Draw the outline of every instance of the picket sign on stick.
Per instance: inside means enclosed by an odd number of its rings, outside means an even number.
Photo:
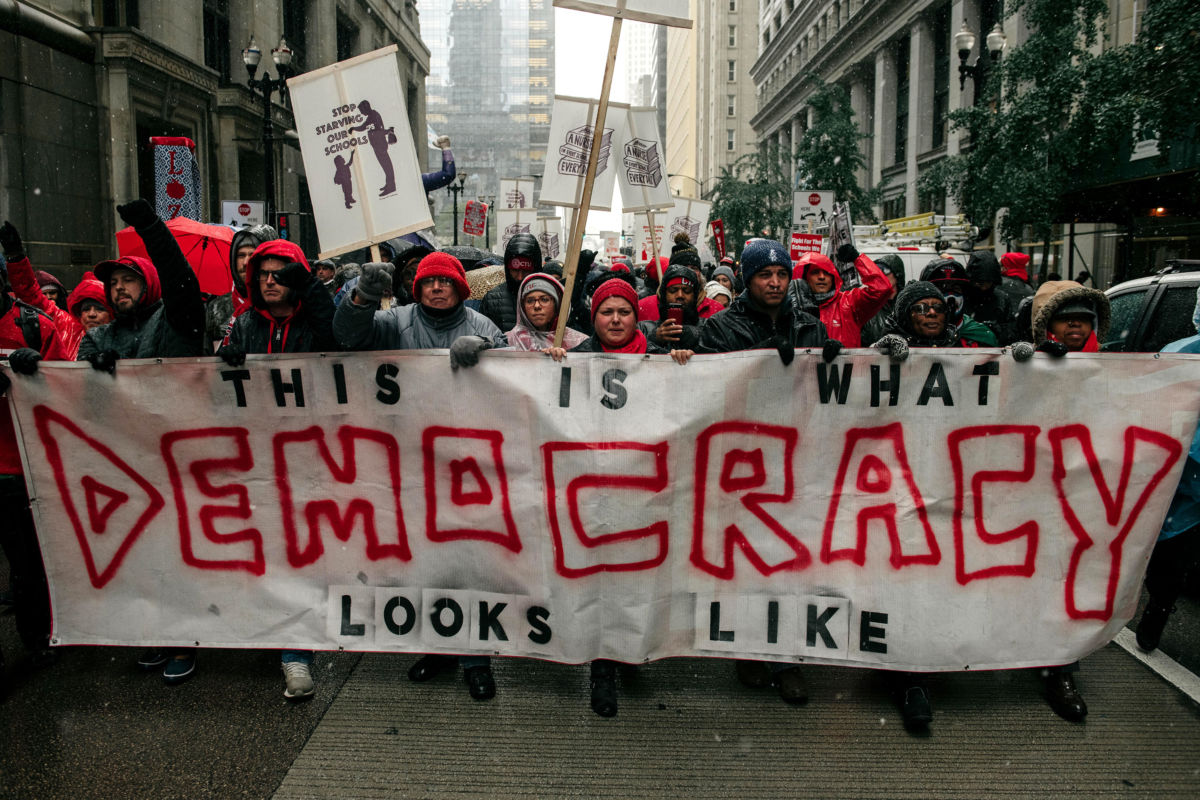
[[[602,145],[604,127],[623,18],[690,29],[692,23],[688,15],[688,3],[684,0],[593,0],[554,0],[553,6],[612,16],[613,20],[600,98],[593,133],[579,212],[572,224],[563,276],[565,299],[572,296],[584,230],[590,206],[599,153]],[[561,347],[569,312],[569,302],[560,306],[554,341],[554,347]]]
[[[646,213],[651,243],[653,262],[655,269],[659,269],[659,251],[658,238],[655,232],[654,210],[647,210]],[[661,283],[663,276],[660,272],[659,277]]]

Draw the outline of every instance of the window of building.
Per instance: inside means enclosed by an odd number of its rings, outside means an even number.
[[[731,129],[727,131],[727,144],[726,148],[729,153],[735,150],[735,131]]]
[[[732,117],[736,115],[736,95],[727,95],[727,116]]]
[[[101,25],[116,27],[139,27],[139,5],[138,0],[101,0],[99,9]]]
[[[728,47],[737,47],[736,32],[736,25],[728,25]]]
[[[225,0],[204,0],[203,17],[203,40],[205,65],[217,71],[222,84],[229,84],[231,79],[229,1]]]
[[[336,46],[337,60],[341,61],[352,57],[356,54],[359,35],[359,28],[349,19],[341,13],[336,14]]]
[[[936,148],[944,145],[947,137],[951,72],[951,43],[950,4],[945,4],[935,14],[932,27],[933,45],[933,66],[934,74],[932,100],[932,146]]]
[[[882,217],[886,220],[894,219],[905,216],[905,199],[903,194],[889,200],[885,200],[882,204]]]
[[[896,104],[895,125],[895,154],[894,163],[901,163],[905,161],[908,132],[909,100],[910,83],[909,76],[909,39],[905,36],[895,44],[896,88],[895,100]]]
[[[737,4],[736,0],[729,0],[729,12],[737,12]]]
[[[727,80],[731,82],[736,80],[736,60],[730,59],[728,62],[728,73]]]
[[[306,48],[307,44],[306,29],[306,0],[283,0],[283,36],[286,40],[289,47],[293,52],[290,73],[294,75],[307,71],[306,60]],[[264,51],[264,56],[270,55]]]

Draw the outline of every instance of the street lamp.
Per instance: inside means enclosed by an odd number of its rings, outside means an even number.
[[[459,172],[455,180],[447,187],[453,196],[453,243],[456,247],[459,243],[458,238],[459,229],[458,220],[458,204],[459,196],[464,190],[464,186],[467,176],[465,172]]]
[[[676,177],[677,178],[684,178],[693,181],[699,188],[701,197],[703,197],[705,193],[705,186],[704,182],[688,175],[669,173],[668,178]],[[675,195],[679,194],[678,189]]]
[[[967,61],[976,43],[976,34],[969,29],[964,21],[960,30],[954,37],[955,46],[958,52],[959,64],[960,91],[964,90],[967,77],[971,78],[976,91],[976,99],[978,99],[979,90],[985,82],[989,64],[979,57],[974,65],[968,65]],[[990,58],[990,65],[994,65],[999,61],[1007,41],[1000,24],[996,23],[993,29],[988,34],[985,41]]]
[[[276,224],[274,215],[276,206],[274,168],[274,138],[272,130],[271,109],[271,95],[278,90],[282,101],[286,87],[286,80],[293,54],[285,39],[281,37],[279,46],[271,51],[272,58],[277,68],[278,78],[273,79],[265,70],[261,78],[255,78],[262,55],[253,35],[248,46],[242,52],[242,57],[250,77],[247,84],[252,91],[257,92],[261,91],[263,98],[263,120],[262,137],[265,159],[265,218],[269,224]]]

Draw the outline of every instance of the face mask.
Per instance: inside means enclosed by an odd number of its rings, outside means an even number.
[[[961,316],[964,306],[964,299],[962,295],[956,294],[945,294],[948,314],[949,319],[956,319]]]

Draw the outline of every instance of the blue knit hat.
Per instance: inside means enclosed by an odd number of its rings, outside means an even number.
[[[753,239],[746,246],[742,253],[741,264],[742,279],[744,283],[748,284],[755,273],[766,266],[780,266],[786,269],[790,275],[793,266],[789,251],[786,247],[777,241],[764,239]]]

